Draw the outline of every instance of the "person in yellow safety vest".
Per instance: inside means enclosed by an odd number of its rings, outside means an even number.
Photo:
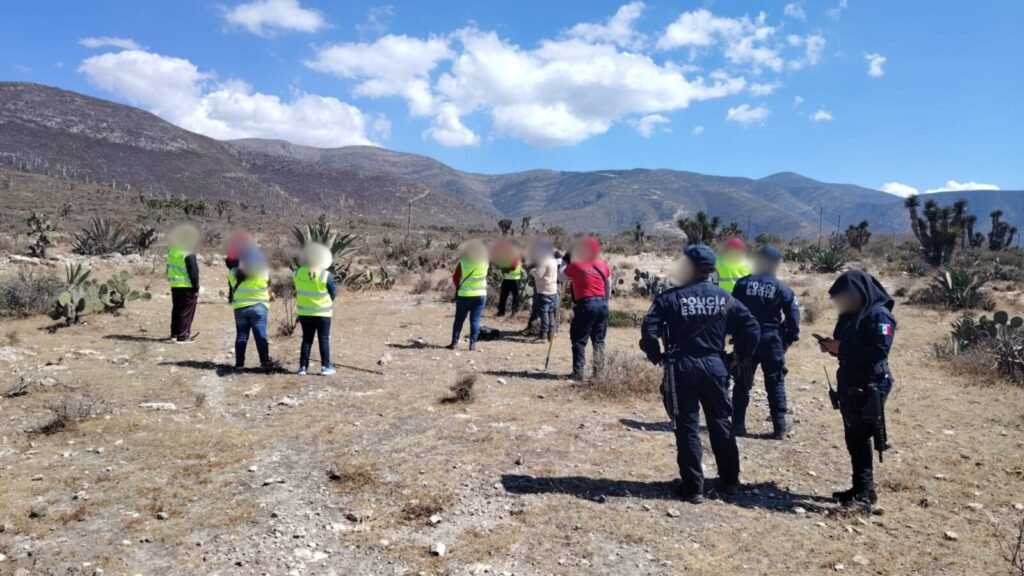
[[[751,274],[751,267],[747,257],[745,243],[739,238],[730,238],[724,244],[722,252],[717,259],[716,268],[716,284],[731,295],[737,281]]]
[[[239,266],[230,270],[228,274],[229,292],[228,298],[233,307],[236,327],[235,356],[236,370],[244,367],[247,343],[251,332],[255,340],[261,366],[265,370],[272,369],[267,332],[270,302],[269,267],[264,256],[255,246],[250,246],[241,256]]]
[[[513,316],[520,308],[521,294],[521,280],[523,276],[523,271],[520,257],[516,257],[510,265],[500,267],[502,274],[502,282],[500,288],[500,297],[496,316],[501,317],[505,315],[508,298],[512,295],[512,312]]]
[[[293,277],[296,293],[296,310],[302,331],[302,341],[300,349],[300,360],[298,374],[305,376],[308,372],[311,348],[315,336],[318,340],[322,375],[332,375],[337,373],[330,360],[330,332],[333,309],[333,303],[337,296],[337,292],[334,277],[329,270],[318,270],[312,265],[305,249],[299,261],[303,265],[294,272]]]
[[[166,259],[166,275],[171,290],[172,304],[170,328],[170,339],[177,343],[190,343],[194,337],[191,330],[196,310],[199,290],[199,268],[194,251],[198,243],[199,233],[193,226],[186,225],[177,227],[170,235],[170,243]]]
[[[451,342],[446,348],[450,350],[455,349],[460,339],[462,328],[468,315],[471,327],[469,349],[475,350],[480,330],[480,318],[486,305],[487,293],[487,278],[489,270],[489,257],[486,245],[478,240],[470,240],[460,247],[458,264],[453,275],[453,280],[456,290],[456,308]]]

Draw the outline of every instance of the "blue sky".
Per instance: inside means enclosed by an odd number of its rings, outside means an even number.
[[[1023,1],[960,2],[859,0],[635,2],[593,0],[553,2],[521,1],[369,2],[313,0],[40,1],[0,3],[0,80],[39,82],[135,105],[187,128],[216,137],[277,137],[317,146],[369,143],[428,155],[461,169],[491,173],[538,168],[573,170],[645,167],[753,177],[789,170],[830,182],[848,182],[895,192],[984,186],[1024,190],[1024,128]]]

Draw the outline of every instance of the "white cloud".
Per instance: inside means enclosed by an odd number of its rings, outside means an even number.
[[[442,104],[432,122],[432,126],[423,133],[424,137],[430,137],[444,146],[474,146],[479,144],[480,140],[479,136],[463,124],[458,110],[453,104]]]
[[[772,94],[781,86],[781,82],[772,82],[770,83],[751,83],[748,89],[751,94],[755,96],[766,96]]]
[[[631,122],[631,123],[640,135],[645,138],[650,138],[654,133],[657,127],[662,125],[662,130],[666,131],[670,131],[666,125],[671,123],[670,119],[660,114],[651,114],[643,117]]]
[[[255,0],[249,3],[241,4],[224,12],[224,18],[229,24],[240,27],[255,35],[268,35],[277,30],[285,30],[309,33],[317,32],[327,26],[327,22],[321,13],[315,10],[304,8],[300,5],[299,0]]]
[[[358,108],[334,98],[297,92],[288,103],[276,96],[256,92],[247,84],[239,80],[217,83],[213,73],[202,71],[188,60],[137,50],[126,50],[120,52],[97,55],[84,60],[79,70],[92,84],[133,104],[144,108],[179,126],[214,138],[227,139],[248,137],[279,138],[302,144],[327,147],[373,143],[365,134],[369,125],[379,133],[386,126],[379,117],[375,120],[368,119]]]
[[[802,21],[806,20],[807,16],[802,2],[797,3],[790,3],[785,5],[784,10],[784,14],[789,17]]]
[[[617,11],[605,24],[583,23],[578,24],[569,30],[569,36],[589,42],[605,42],[628,48],[639,48],[643,41],[643,37],[635,30],[634,25],[645,9],[645,4],[640,1],[635,1],[620,7]]]
[[[944,186],[926,190],[926,193],[965,191],[982,190],[1000,190],[999,186],[992,184],[979,183],[974,181],[964,182],[960,182],[953,180],[948,180]]]
[[[307,61],[306,65],[315,70],[343,78],[361,80],[355,90],[356,95],[373,97],[400,96],[406,98],[412,115],[417,116],[429,115],[435,113],[435,101],[429,84],[430,74],[442,61],[451,59],[455,54],[449,48],[447,39],[433,37],[423,40],[406,36],[387,35],[371,43],[344,43],[328,46],[319,50],[315,59]]]
[[[143,48],[132,39],[110,36],[112,37],[87,37],[79,40],[79,44],[88,48],[96,48],[113,47],[128,50],[139,50]]]
[[[381,35],[386,32],[394,15],[394,7],[390,5],[384,5],[380,6],[371,6],[367,11],[366,21],[355,26],[360,36],[371,35]]]
[[[748,126],[756,124],[763,124],[770,114],[770,110],[766,106],[760,105],[756,107],[752,107],[748,104],[743,104],[728,109],[726,119],[730,121],[738,123],[744,126]]]
[[[881,190],[887,193],[902,197],[907,197],[918,194],[918,190],[912,186],[898,182],[887,182],[882,185]]]
[[[825,38],[818,34],[811,34],[806,36],[792,35],[787,36],[787,42],[790,46],[797,47],[803,47],[804,52],[802,57],[788,62],[789,68],[795,70],[800,70],[806,67],[817,65],[820,61],[825,49],[827,43]]]
[[[865,54],[865,58],[868,62],[868,75],[871,77],[881,77],[885,75],[884,65],[887,61],[887,58],[877,53]]]
[[[803,97],[798,95],[794,97],[793,102],[793,106],[794,108],[798,108],[802,106],[805,101]]]
[[[810,119],[815,122],[829,122],[833,120],[833,114],[829,111],[823,108],[810,115]]]
[[[704,126],[698,125],[693,128],[691,132],[693,136],[698,136],[704,133],[705,130]]]
[[[848,0],[839,0],[836,6],[827,10],[826,11],[826,15],[830,18],[836,21],[840,20],[843,11],[848,8]]]

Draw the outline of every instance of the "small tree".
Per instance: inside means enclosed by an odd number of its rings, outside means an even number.
[[[991,230],[988,236],[989,249],[996,251],[1005,250],[1011,246],[1017,231],[1017,227],[1012,227],[1006,222],[1002,220],[1003,210],[995,210],[990,215],[992,222]]]
[[[632,234],[633,241],[636,245],[638,251],[642,249],[646,239],[646,234],[643,228],[642,222],[638,220],[635,224]]]
[[[510,219],[500,219],[497,224],[502,236],[507,236],[513,234],[513,221]]]
[[[719,236],[720,218],[716,216],[709,218],[705,212],[699,211],[694,218],[679,219],[677,222],[679,229],[686,235],[688,243],[697,244],[697,243],[712,244],[717,240]]]
[[[226,215],[227,221],[230,221],[233,213],[230,201],[224,200],[220,200],[214,206],[218,219],[224,219]]]
[[[56,230],[52,223],[48,214],[41,212],[33,212],[26,221],[29,228],[29,235],[32,240],[32,243],[29,248],[30,254],[35,257],[46,259],[48,248],[54,245],[54,234]]]
[[[962,235],[961,231],[966,213],[955,218],[954,210],[948,207],[940,207],[937,202],[930,200],[924,204],[924,217],[919,217],[918,210],[920,204],[918,196],[914,195],[907,198],[904,205],[908,210],[911,220],[912,229],[921,246],[927,261],[935,267],[949,262]]]
[[[521,235],[526,236],[530,229],[531,223],[533,218],[529,216],[524,216],[521,221],[520,231]]]
[[[864,249],[862,248],[867,245],[870,239],[871,235],[869,228],[869,221],[863,220],[858,224],[849,226],[845,233],[846,244],[860,252]]]

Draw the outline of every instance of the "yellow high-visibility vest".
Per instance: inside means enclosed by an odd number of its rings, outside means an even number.
[[[751,274],[750,266],[746,259],[728,258],[719,258],[716,263],[716,269],[718,277],[717,285],[727,292],[731,294],[737,281]]]
[[[237,282],[237,269],[231,269],[228,274],[228,279],[233,295],[232,305],[236,310],[258,305],[263,305],[269,309],[270,296],[269,285],[269,275],[265,272],[257,276],[247,276],[243,282]]]
[[[191,254],[173,245],[169,248],[166,260],[166,272],[168,282],[171,288],[192,288],[193,286],[186,266],[185,259]]]
[[[308,267],[301,267],[292,274],[296,291],[296,310],[298,316],[325,317],[332,317],[333,302],[327,289],[329,274],[326,270],[311,278]]]
[[[458,297],[473,297],[486,296],[487,292],[487,277],[489,270],[489,263],[485,262],[474,262],[467,259],[461,259],[459,263],[461,270],[460,284],[457,293]]]
[[[503,274],[503,280],[521,280],[522,276],[522,269],[521,264],[517,264],[517,266],[512,270]]]

